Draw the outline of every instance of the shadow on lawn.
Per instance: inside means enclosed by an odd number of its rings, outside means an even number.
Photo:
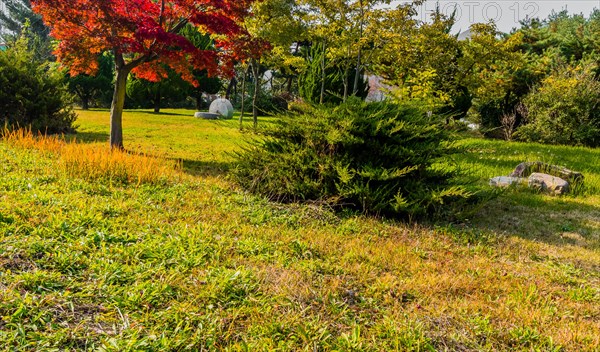
[[[592,249],[600,248],[600,207],[580,203],[571,198],[563,198],[547,199],[538,194],[523,192],[515,192],[501,196],[485,205],[472,219],[471,226],[483,230],[490,230],[512,236],[517,236],[525,239],[538,241],[554,245],[574,245]]]
[[[191,175],[198,176],[224,176],[231,167],[232,163],[228,162],[204,161],[184,159],[170,159],[182,163],[183,171]],[[65,135],[65,140],[70,141],[76,140],[79,143],[106,143],[108,149],[109,137],[110,137],[108,133],[98,132],[77,132],[79,133]],[[152,157],[160,157],[151,153],[142,153],[129,150],[125,148],[125,152]]]
[[[597,149],[548,145],[533,144],[514,142],[503,144],[475,143],[466,146],[470,152],[464,154],[464,160],[473,163],[484,164],[493,168],[501,168],[512,169],[522,162],[529,161],[540,161],[566,167],[576,171],[590,173],[600,173],[600,165],[588,162],[598,158],[598,154]]]
[[[79,143],[91,143],[104,142],[109,143],[109,134],[104,132],[77,132],[77,133],[65,135],[65,139],[68,141],[72,141],[75,140]]]
[[[225,176],[230,168],[232,167],[232,163],[228,162],[204,161],[193,160],[185,159],[178,159],[178,161],[182,163],[183,171],[188,174],[195,176],[207,176],[218,177]]]
[[[135,112],[135,113],[151,115],[158,116],[190,116],[190,113],[186,111],[186,113],[166,112],[156,112],[144,110],[127,110],[127,112]],[[193,117],[193,113],[192,112],[191,117]]]

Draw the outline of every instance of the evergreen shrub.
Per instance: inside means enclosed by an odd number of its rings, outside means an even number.
[[[0,124],[11,126],[30,127],[34,131],[53,133],[62,133],[74,131],[73,125],[76,116],[72,108],[72,97],[68,92],[64,82],[64,75],[57,70],[35,60],[33,53],[28,50],[27,38],[23,37],[7,50],[0,53]]]
[[[415,217],[423,215],[440,214],[452,209],[447,206],[455,201],[466,204],[472,195],[457,183],[458,171],[449,161],[451,156],[460,150],[450,140],[449,132],[443,128],[443,120],[427,114],[414,106],[389,102],[369,103],[353,98],[335,108],[313,107],[299,114],[282,115],[276,123],[262,131],[263,136],[237,155],[237,165],[233,170],[233,178],[247,190],[266,196],[272,200],[287,202],[304,201],[321,201],[334,206],[349,207],[369,213]]]

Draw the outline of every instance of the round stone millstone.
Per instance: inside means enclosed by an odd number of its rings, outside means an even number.
[[[232,105],[230,101],[226,99],[215,99],[211,104],[209,110],[210,113],[217,114],[223,117],[224,118],[232,118],[234,113],[234,110]]]

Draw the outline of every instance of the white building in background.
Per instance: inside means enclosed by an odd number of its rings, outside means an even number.
[[[369,91],[365,101],[374,102],[378,102],[382,101],[386,99],[386,93],[390,91],[393,87],[388,85],[384,83],[384,79],[382,77],[374,75],[366,75],[367,80],[368,78]]]
[[[462,32],[458,34],[458,35],[457,39],[460,41],[464,41],[468,39],[471,39],[472,35],[472,33],[470,29],[467,30]]]

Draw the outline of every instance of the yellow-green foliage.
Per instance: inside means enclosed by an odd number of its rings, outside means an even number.
[[[600,146],[600,82],[596,77],[597,64],[593,63],[581,63],[575,67],[566,66],[559,69],[543,80],[539,86],[527,96],[524,102],[528,112],[525,124],[517,130],[517,136],[524,140],[552,144]]]
[[[133,183],[137,184],[146,183],[160,183],[175,178],[180,172],[181,167],[180,163],[163,158],[128,152],[121,150],[111,150],[106,146],[81,144],[75,141],[67,142],[60,136],[34,135],[31,130],[23,129],[16,130],[4,130],[3,137],[9,144],[23,148],[35,149],[56,154],[59,158],[59,167],[69,176],[90,180],[105,179],[112,182]]]
[[[414,69],[403,82],[393,82],[398,84],[399,88],[392,88],[389,93],[398,101],[417,103],[427,110],[433,110],[442,107],[450,101],[450,97],[448,93],[438,90],[434,86],[434,82],[437,77],[437,73],[433,69],[421,70]]]

